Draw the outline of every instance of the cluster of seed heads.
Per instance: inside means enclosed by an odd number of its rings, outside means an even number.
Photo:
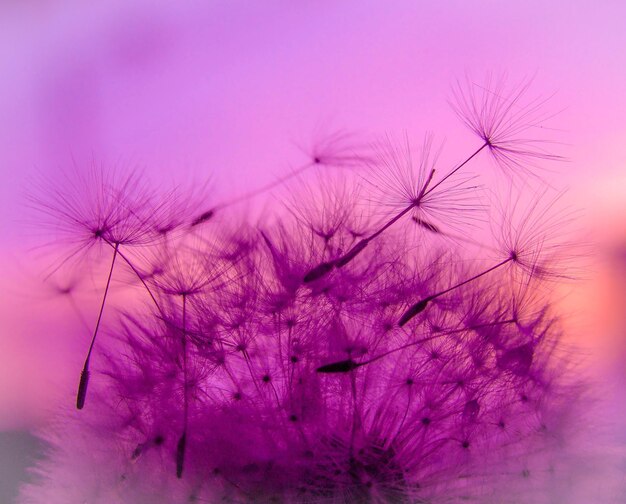
[[[89,257],[91,250],[108,251],[108,270],[102,280],[104,290],[78,381],[76,403],[50,432],[51,454],[38,468],[41,478],[22,491],[22,502],[107,503],[261,502],[292,503],[374,503],[527,502],[528,493],[555,472],[556,442],[568,414],[573,387],[567,378],[568,363],[562,356],[558,321],[547,299],[550,282],[568,275],[567,250],[559,240],[559,222],[550,214],[555,201],[536,175],[538,161],[557,159],[533,135],[546,119],[542,100],[528,100],[526,84],[508,90],[503,82],[491,80],[480,86],[470,82],[455,88],[455,111],[481,141],[470,155],[454,167],[441,166],[428,136],[419,150],[390,138],[371,144],[357,141],[356,136],[338,132],[321,139],[310,152],[310,161],[285,178],[226,202],[211,203],[205,194],[177,189],[165,194],[149,189],[141,176],[92,167],[47,188],[33,200],[56,236],[71,247],[55,274]],[[521,192],[500,209],[485,207],[478,178],[468,171],[488,154],[505,173],[510,193]],[[237,204],[271,191],[284,203],[276,216],[253,220],[242,215]],[[109,308],[117,279],[135,285],[132,302],[116,312]],[[479,230],[486,222],[493,236]]]

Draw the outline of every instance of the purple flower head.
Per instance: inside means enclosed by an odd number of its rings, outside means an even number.
[[[379,145],[378,154],[365,161],[344,147],[350,136],[332,135],[318,150],[319,164],[365,167],[367,175],[346,173],[286,186],[287,211],[275,218],[232,225],[237,218],[230,204],[217,205],[223,220],[181,205],[182,219],[173,219],[172,207],[147,198],[148,208],[134,208],[131,222],[146,214],[145,235],[136,230],[135,241],[105,238],[113,254],[104,299],[117,257],[141,285],[140,301],[103,322],[107,338],[94,350],[95,331],[83,376],[93,349],[96,360],[89,407],[79,412],[68,409],[48,436],[54,452],[37,466],[41,479],[23,490],[22,502],[152,503],[156,502],[365,503],[546,502],[541,493],[550,478],[571,410],[568,400],[577,388],[560,341],[561,330],[544,285],[559,273],[556,203],[541,191],[527,209],[513,197],[510,212],[475,204],[476,187],[463,170],[474,154],[457,166],[439,171],[428,136],[417,158],[405,142],[399,148],[387,139]],[[521,162],[523,151],[515,148],[521,117],[514,107],[484,98],[480,120],[490,149],[510,161]],[[180,232],[159,232],[151,220],[156,214]],[[79,396],[84,407],[87,380],[80,383]],[[481,230],[477,210],[489,221]],[[470,223],[476,236],[467,237]],[[365,176],[368,186],[356,186]],[[76,214],[59,210],[59,217]]]

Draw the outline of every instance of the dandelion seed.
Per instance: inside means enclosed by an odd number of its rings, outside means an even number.
[[[349,252],[344,255],[338,260],[336,262],[336,267],[340,268],[346,265],[365,249],[365,247],[369,244],[370,240],[368,239],[363,239],[358,242]]]
[[[320,264],[311,270],[304,276],[303,281],[305,283],[312,282],[321,278],[325,276],[332,271],[335,267],[335,262],[326,262]]]
[[[317,368],[317,373],[347,373],[360,366],[360,364],[356,362],[351,359],[341,361],[332,363]]]
[[[399,325],[403,326],[415,316],[423,311],[429,302],[478,279],[494,271],[510,264],[514,265],[517,269],[526,273],[530,277],[539,276],[545,279],[562,276],[550,267],[550,263],[555,260],[550,256],[563,248],[562,244],[551,245],[548,236],[553,237],[552,232],[563,220],[554,220],[548,221],[549,225],[541,225],[545,215],[535,199],[530,210],[525,212],[518,224],[513,223],[514,217],[505,217],[507,224],[502,227],[504,233],[501,238],[504,258],[503,260],[479,273],[461,282],[427,297],[411,306],[400,318]],[[548,208],[553,207],[554,201],[548,202]],[[514,214],[517,204],[516,202],[512,214]],[[551,219],[556,219],[549,213]]]
[[[177,444],[176,455],[176,474],[178,478],[182,477],[185,455],[187,438],[186,437],[186,432],[184,432],[179,439]]]
[[[424,228],[431,232],[436,234],[440,234],[441,232],[438,227],[433,224],[430,223],[423,220],[418,217],[414,216],[412,219],[419,225]]]
[[[154,216],[155,200],[154,192],[149,190],[139,174],[135,172],[128,175],[95,164],[81,172],[77,166],[68,172],[62,172],[56,181],[41,181],[36,186],[37,190],[28,196],[34,211],[40,216],[36,225],[46,228],[55,233],[55,243],[65,243],[71,248],[61,265],[74,258],[79,258],[96,245],[142,246],[151,244],[158,238],[154,232],[153,220]]]
[[[210,220],[214,215],[214,210],[211,209],[202,213],[192,220],[191,225],[193,227],[197,226],[206,222]]]
[[[323,130],[319,128],[314,132],[311,144],[308,148],[299,147],[300,149],[308,158],[309,164],[340,168],[350,168],[362,166],[368,160],[371,155],[369,145],[364,141],[355,133],[342,130]]]
[[[492,225],[492,231],[499,245],[502,255],[512,258],[517,268],[531,278],[538,277],[545,280],[556,279],[562,280],[575,278],[580,271],[579,263],[581,258],[569,244],[574,242],[572,224],[573,215],[570,211],[558,209],[558,204],[565,193],[551,194],[547,188],[533,194],[526,202],[520,193],[516,194],[509,188],[506,203],[495,204],[496,218],[503,224],[497,228]]]
[[[457,82],[452,91],[453,95],[451,106],[464,124],[485,143],[479,150],[487,147],[498,165],[503,169],[513,173],[518,172],[531,173],[529,166],[536,167],[538,161],[556,161],[564,159],[546,149],[554,143],[541,138],[542,130],[553,115],[545,111],[549,98],[531,98],[527,97],[531,84],[531,80],[523,81],[517,85],[507,86],[505,74],[499,77],[488,75],[483,85],[476,83],[467,78],[465,83]]]
[[[215,213],[231,206],[250,200],[270,191],[301,175],[314,166],[333,167],[353,167],[361,165],[368,158],[367,149],[360,142],[355,142],[356,136],[345,131],[338,131],[321,138],[317,138],[315,143],[307,155],[310,160],[303,165],[292,170],[289,174],[258,188],[218,204],[212,208],[199,214],[191,223],[192,228],[213,219]]]
[[[477,187],[467,185],[467,180],[458,181],[452,184],[447,181],[461,166],[439,181],[434,182],[435,166],[440,153],[431,154],[432,146],[432,136],[426,136],[419,156],[419,160],[416,164],[407,137],[401,146],[396,147],[389,138],[379,145],[379,157],[371,167],[372,177],[368,182],[382,193],[381,204],[398,208],[399,212],[378,229],[354,246],[339,262],[344,265],[354,259],[365,247],[370,242],[375,239],[410,212],[415,212],[413,218],[420,222],[424,221],[419,215],[427,215],[444,219],[453,226],[463,222],[460,216],[470,214],[479,208],[468,197],[468,192],[474,191]]]
[[[37,212],[44,214],[44,222],[57,231],[73,248],[67,258],[61,262],[57,269],[73,258],[97,244],[105,244],[113,249],[113,256],[100,309],[79,382],[76,404],[77,409],[82,409],[85,404],[90,375],[89,368],[90,361],[104,309],[117,256],[121,254],[120,247],[148,245],[155,240],[150,211],[153,201],[153,196],[147,189],[138,175],[119,176],[115,171],[108,172],[102,167],[93,166],[81,174],[75,167],[74,177],[61,177],[59,184],[50,191],[46,191],[46,196],[31,196],[30,201]]]
[[[399,326],[402,327],[412,319],[427,308],[428,304],[433,298],[426,298],[421,300],[413,305],[403,314],[398,323]]]

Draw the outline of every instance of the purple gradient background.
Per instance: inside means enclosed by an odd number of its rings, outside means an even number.
[[[582,346],[585,362],[597,382],[606,384],[608,412],[614,415],[616,436],[626,431],[624,396],[609,386],[626,378],[623,367],[626,347],[626,3],[567,1],[544,2],[452,1],[432,2],[404,1],[196,2],[110,1],[97,5],[91,2],[30,0],[0,3],[0,203],[2,243],[0,254],[0,430],[35,428],[45,422],[56,403],[71,399],[81,359],[75,351],[77,319],[66,304],[55,302],[41,287],[38,254],[26,250],[38,240],[25,226],[24,196],[36,173],[51,174],[75,160],[79,165],[95,160],[143,167],[153,181],[165,183],[212,178],[215,197],[239,193],[275,179],[306,159],[296,146],[308,144],[314,131],[337,127],[374,134],[406,131],[418,140],[427,129],[446,139],[452,161],[476,145],[446,104],[451,83],[469,73],[480,78],[488,71],[506,71],[515,79],[536,75],[534,89],[543,94],[557,93],[549,105],[561,113],[553,120],[570,162],[558,166],[558,173],[546,175],[560,187],[569,186],[568,203],[586,211],[581,223],[596,246],[588,278],[572,287],[564,301],[570,340]],[[87,293],[97,289],[87,281]]]

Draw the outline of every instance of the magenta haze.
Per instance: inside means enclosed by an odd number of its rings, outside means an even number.
[[[282,184],[287,211],[252,225],[231,202],[211,204],[197,192],[174,191],[162,196],[148,189],[137,175],[125,176],[98,168],[59,183],[34,202],[71,246],[71,257],[84,259],[96,247],[109,255],[101,283],[105,288],[75,400],[48,434],[52,452],[39,466],[40,481],[23,489],[22,503],[170,503],[201,502],[352,503],[549,502],[548,488],[560,474],[559,461],[577,388],[559,342],[559,325],[546,298],[551,281],[569,275],[555,201],[536,175],[539,161],[556,159],[535,136],[545,120],[543,101],[527,100],[525,84],[508,91],[502,80],[480,85],[468,83],[455,91],[457,112],[481,142],[457,167],[440,167],[429,136],[418,151],[389,138],[368,147],[345,133],[329,135],[313,147],[309,163],[295,170],[300,186],[287,178],[244,196],[253,197]],[[507,204],[490,206],[468,169],[489,154],[508,176]],[[109,289],[112,277],[136,283],[136,302],[115,317],[106,302],[118,293]]]

